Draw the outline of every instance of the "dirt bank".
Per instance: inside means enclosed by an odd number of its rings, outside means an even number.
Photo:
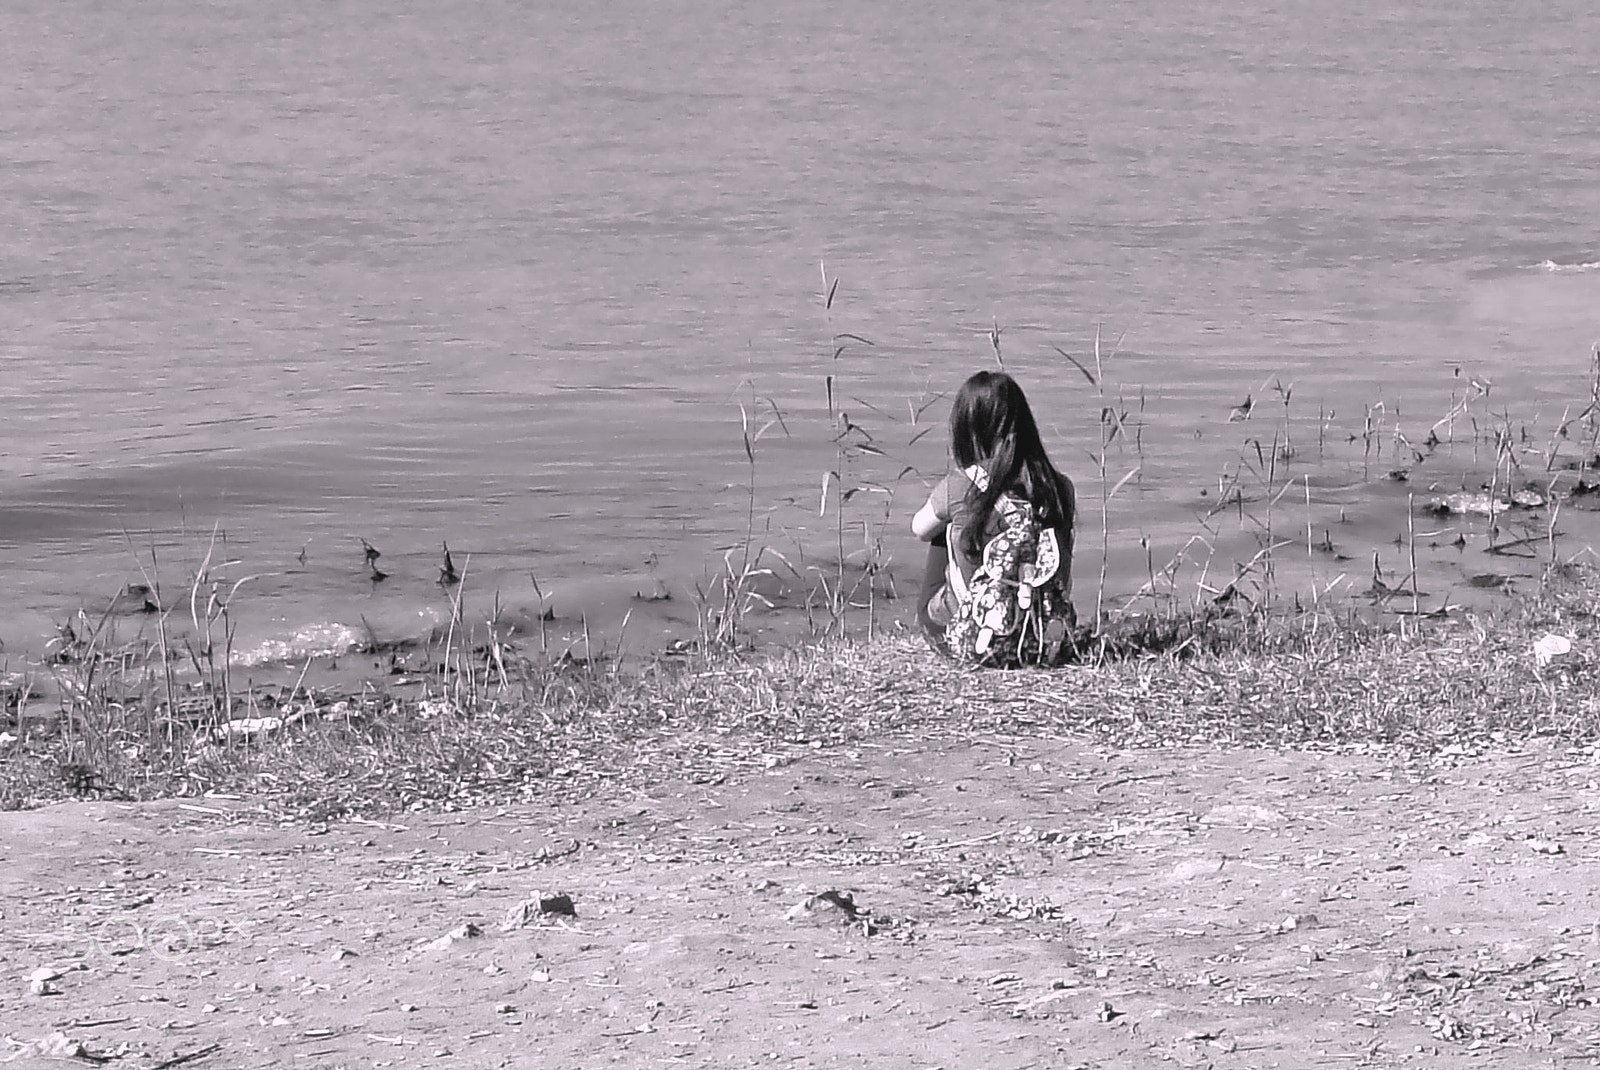
[[[310,826],[281,826],[243,799],[75,803],[0,818],[0,1063],[54,1065],[76,1056],[123,1067],[689,1066],[926,1067],[1538,1067],[1588,1063],[1600,1050],[1600,943],[1593,752],[1537,748],[1410,759],[1400,754],[1191,749],[1116,751],[1071,740],[987,739],[771,754],[766,772],[740,780],[616,790],[585,801]],[[848,892],[857,914],[825,897]]]

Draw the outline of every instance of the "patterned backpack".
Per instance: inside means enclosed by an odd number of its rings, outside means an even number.
[[[1003,494],[994,505],[1001,527],[984,546],[982,561],[967,580],[954,560],[956,538],[950,539],[952,558],[947,579],[959,605],[946,629],[947,648],[957,660],[971,664],[1001,667],[1054,664],[1076,620],[1070,598],[1070,577],[1063,564],[1057,530],[1042,525],[1031,503]],[[981,466],[972,466],[966,473],[981,490],[987,486],[987,474]]]

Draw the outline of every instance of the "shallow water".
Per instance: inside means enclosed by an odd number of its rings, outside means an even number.
[[[234,603],[242,650],[313,649],[333,625],[412,635],[442,618],[452,595],[434,582],[447,541],[477,609],[527,621],[551,594],[562,619],[612,632],[631,607],[641,634],[660,635],[694,620],[690,590],[750,528],[741,402],[757,429],[783,413],[755,445],[756,541],[808,562],[836,554],[835,516],[816,516],[824,473],[837,466],[825,386],[876,447],[842,473],[845,486],[882,485],[848,504],[849,550],[880,530],[906,589],[919,558],[904,523],[943,464],[941,395],[993,359],[991,326],[1084,499],[1080,603],[1098,587],[1100,398],[1056,346],[1089,363],[1097,329],[1106,341],[1105,381],[1138,437],[1111,450],[1107,481],[1141,466],[1109,505],[1109,591],[1126,595],[1198,535],[1221,570],[1260,546],[1262,503],[1276,497],[1274,530],[1320,528],[1359,565],[1376,549],[1395,570],[1409,492],[1484,478],[1494,449],[1466,441],[1504,414],[1538,445],[1589,400],[1590,346],[1600,334],[1600,104],[1592,91],[1600,16],[1589,4],[1251,2],[1184,10],[1129,0],[1109,4],[681,3],[144,5],[14,2],[0,44],[8,196],[0,200],[0,352],[7,362],[0,429],[0,564],[6,578],[5,650],[34,652],[75,606],[101,607],[129,581],[184,594],[216,531],[224,585],[251,576]],[[1233,518],[1207,515],[1223,473],[1285,429],[1296,451]],[[1398,484],[1380,479],[1446,414],[1475,377],[1494,388],[1451,428],[1457,441]],[[1439,559],[1437,587],[1504,563]],[[388,581],[369,581],[360,538],[381,548]],[[1247,394],[1257,403],[1249,421],[1227,422]],[[676,598],[637,604],[659,579]],[[821,264],[840,288],[825,311]],[[873,341],[833,352],[839,331]],[[1588,537],[1569,512],[1567,550]]]

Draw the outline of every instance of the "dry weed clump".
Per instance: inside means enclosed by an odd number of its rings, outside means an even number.
[[[906,634],[864,642],[833,641],[758,655],[719,653],[645,663],[626,673],[605,661],[537,660],[497,647],[498,683],[470,690],[427,684],[407,695],[369,685],[358,693],[254,696],[247,719],[221,714],[197,721],[167,715],[165,681],[148,676],[148,693],[95,701],[64,699],[53,731],[39,729],[0,747],[0,807],[31,806],[75,792],[139,798],[220,792],[253,794],[267,812],[309,818],[628,791],[673,778],[705,783],[771,768],[813,749],[984,735],[1087,736],[1130,747],[1206,741],[1229,745],[1391,745],[1413,748],[1516,742],[1535,735],[1586,741],[1600,734],[1596,611],[1600,576],[1554,573],[1538,592],[1482,617],[1400,618],[1383,625],[1349,619],[1200,617],[1165,647],[1136,625],[1085,644],[1081,663],[1051,670],[969,670],[944,661]],[[1541,661],[1534,645],[1551,633],[1570,640],[1570,652]]]
[[[1539,593],[1487,616],[1416,621],[1404,618],[1387,626],[1350,621],[1314,629],[1297,622],[1243,636],[1238,643],[1187,657],[1123,658],[1010,680],[999,674],[962,679],[967,707],[1032,711],[1020,725],[1031,730],[1090,731],[1110,741],[1132,744],[1213,741],[1243,744],[1376,743],[1427,747],[1550,736],[1588,739],[1600,732],[1600,699],[1596,695],[1595,577],[1552,578]],[[1569,656],[1541,666],[1533,648],[1542,635],[1562,634],[1574,642]]]

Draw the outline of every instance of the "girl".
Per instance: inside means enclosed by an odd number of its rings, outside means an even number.
[[[1050,463],[1024,392],[1008,374],[982,371],[968,378],[955,397],[950,418],[952,467],[911,521],[914,535],[931,543],[917,615],[934,648],[964,660],[1001,664],[1051,660],[1076,619],[1069,597],[1075,504],[1074,485]]]

